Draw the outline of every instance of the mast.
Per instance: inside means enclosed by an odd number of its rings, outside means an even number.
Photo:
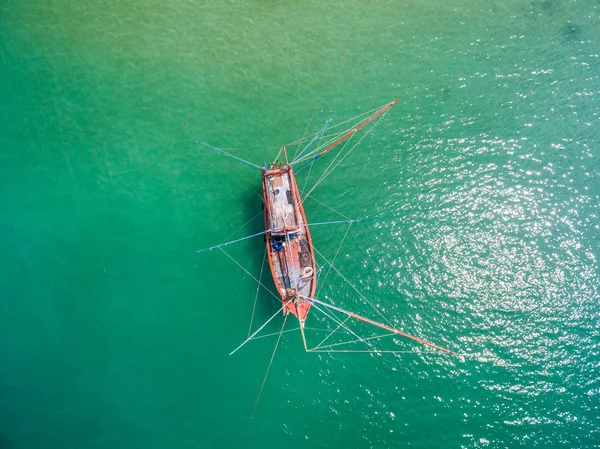
[[[282,149],[283,151],[286,164],[288,166],[290,165],[288,159],[287,155],[286,146],[284,145],[283,144]]]

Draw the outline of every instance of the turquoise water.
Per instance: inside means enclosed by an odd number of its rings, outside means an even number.
[[[408,2],[372,0],[354,33],[364,2],[171,1],[2,1],[0,11],[0,448],[303,448],[457,448],[544,447],[587,448],[600,446],[599,180],[600,6],[596,0]],[[428,351],[378,355],[360,353],[306,354],[297,331],[283,334],[252,422],[248,425],[275,343],[275,337],[254,341],[231,357],[227,354],[247,337],[257,283],[220,252],[196,254],[195,249],[262,230],[260,217],[239,229],[260,212],[259,173],[194,144],[199,138],[260,164],[274,156],[282,143],[294,141],[335,114],[338,122],[397,98],[399,102],[378,126],[304,203],[309,221],[340,219],[325,204],[350,217],[376,216],[379,220],[351,226],[334,265],[398,327],[456,351],[457,358]],[[323,273],[320,298],[374,318],[379,316],[334,273]],[[263,246],[260,238],[227,249],[254,276],[260,275]],[[314,245],[331,261],[346,231],[343,226],[313,229]],[[279,307],[268,293],[260,291],[255,312],[255,326],[269,318]],[[333,157],[298,177],[310,188]],[[403,340],[381,342],[382,349],[421,350]],[[267,332],[279,332],[283,320],[275,318]],[[313,312],[313,327],[324,325]],[[340,54],[353,35],[339,66]]]

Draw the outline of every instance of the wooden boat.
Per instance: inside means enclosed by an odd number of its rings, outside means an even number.
[[[284,315],[291,313],[297,317],[303,327],[312,302],[303,298],[313,298],[316,287],[316,270],[314,254],[308,224],[295,178],[293,168],[289,163],[273,163],[269,169],[263,169],[262,176],[263,204],[266,235],[266,249],[274,282],[281,297]],[[287,162],[287,156],[285,146],[283,150]]]
[[[277,160],[268,166],[261,167],[203,142],[197,141],[217,152],[261,171],[262,175],[262,193],[265,231],[197,251],[199,252],[218,248],[225,252],[222,247],[253,237],[264,235],[271,273],[282,304],[281,309],[268,320],[230,354],[234,353],[257,335],[278,314],[282,312],[287,317],[290,313],[299,319],[305,351],[322,351],[324,342],[339,329],[344,329],[349,334],[359,337],[343,323],[350,319],[357,320],[390,332],[387,336],[398,335],[444,352],[455,354],[452,351],[397,329],[369,302],[374,309],[388,324],[381,323],[315,298],[318,271],[316,270],[315,251],[312,242],[302,202],[302,198],[295,179],[295,173],[312,163],[343,142],[349,140],[354,134],[390,109],[398,101],[396,100],[366,114],[347,129],[333,134],[326,143],[307,153],[312,144],[322,135],[330,121],[319,131],[303,150],[289,162],[286,147],[281,147],[284,157],[284,163]],[[320,311],[322,307],[345,317],[343,322],[332,317],[338,326],[314,348],[308,349],[304,331],[305,324],[309,311],[313,305]],[[366,219],[309,224],[312,226],[325,224],[358,222]],[[268,290],[260,280],[254,278],[260,286]],[[340,273],[331,262],[329,267]],[[355,341],[366,343],[368,339],[359,339]],[[345,281],[358,291],[344,276]],[[242,268],[240,264],[228,255],[233,260]]]

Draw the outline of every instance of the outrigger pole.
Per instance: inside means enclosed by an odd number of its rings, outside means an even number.
[[[210,149],[218,153],[231,158],[237,161],[245,164],[259,170],[262,170],[262,168],[252,163],[231,154],[225,151],[215,147],[207,143],[202,141],[196,140],[196,144],[197,143],[201,144]]]
[[[450,350],[401,331],[397,329],[361,316],[335,306],[323,302],[315,298],[311,298],[301,295],[300,296],[304,299],[321,305],[337,312],[344,314],[349,317],[383,329],[393,333],[413,340],[424,345],[429,346],[441,351],[456,355],[456,353]]]
[[[222,247],[241,241],[265,234],[272,231],[268,230],[269,231],[264,231],[251,235],[234,240],[213,246],[197,250],[197,254],[198,253]],[[301,225],[304,226],[308,226],[327,225],[331,224],[354,223],[359,223],[359,222],[375,220],[375,218],[369,217],[365,217],[367,218],[355,219],[338,221],[322,222],[312,223]]]
[[[322,151],[310,159],[296,170],[295,171],[296,173],[302,169],[309,165],[342,142],[346,140],[352,136],[358,131],[379,116],[391,108],[395,104],[399,101],[397,99],[383,107],[364,121],[354,128],[353,128],[330,145]],[[292,161],[292,166],[294,163]]]

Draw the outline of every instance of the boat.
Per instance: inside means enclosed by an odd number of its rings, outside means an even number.
[[[316,270],[314,253],[308,225],[293,169],[288,160],[285,145],[282,149],[286,159],[286,166],[279,162],[272,163],[269,169],[263,169],[262,184],[266,250],[273,279],[281,298],[284,316],[291,313],[298,318],[303,327],[312,302],[303,298],[313,298],[316,287]]]
[[[318,275],[322,267],[317,268],[314,248],[309,230],[310,226],[362,222],[371,218],[355,219],[315,223],[309,223],[304,210],[303,197],[296,180],[296,173],[313,163],[327,153],[343,143],[342,152],[354,135],[363,128],[372,123],[369,133],[387,111],[396,104],[396,99],[374,110],[343,123],[351,123],[348,127],[325,138],[324,134],[329,126],[330,120],[321,128],[302,150],[289,161],[286,145],[282,146],[274,161],[261,167],[202,141],[198,142],[222,155],[229,157],[261,171],[262,177],[262,194],[265,231],[199,250],[201,252],[218,248],[224,252],[242,268],[244,267],[223,250],[225,246],[258,236],[263,234],[271,273],[282,307],[252,334],[249,330],[248,338],[230,354],[234,353],[258,335],[281,311],[286,318],[291,314],[298,319],[305,350],[309,352],[336,352],[331,347],[337,345],[323,346],[330,336],[340,329],[358,338],[355,342],[367,343],[369,350],[363,352],[375,352],[366,339],[362,339],[345,324],[347,320],[353,319],[387,331],[392,335],[405,337],[421,344],[450,354],[454,352],[396,328],[380,311],[367,301],[384,319],[385,323],[366,317],[327,302],[315,297]],[[306,321],[312,307],[342,315],[344,319],[338,319],[327,314],[338,325],[321,343],[309,349],[305,335]],[[317,183],[334,170],[362,138],[331,168],[333,161]],[[326,141],[312,150],[311,148],[317,140]],[[258,279],[254,278],[260,286],[269,289]],[[331,262],[329,267],[339,273]],[[315,185],[304,197],[310,195]],[[342,276],[359,294],[358,290]],[[283,154],[283,161],[278,159]]]

